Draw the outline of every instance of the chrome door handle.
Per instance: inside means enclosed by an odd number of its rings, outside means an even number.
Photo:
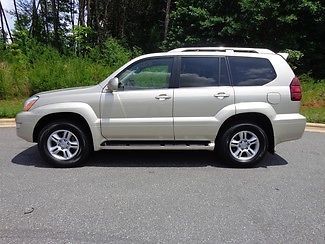
[[[170,99],[172,98],[166,94],[161,94],[157,96],[154,98],[161,101],[165,100]]]
[[[229,94],[222,92],[218,93],[213,96],[220,99],[223,99],[230,96]]]

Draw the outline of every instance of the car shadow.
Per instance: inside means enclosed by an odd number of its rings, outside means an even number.
[[[102,150],[104,151],[94,152],[83,166],[94,167],[200,167],[211,166],[215,167],[230,168],[227,164],[221,160],[217,159],[214,153],[209,151],[166,151],[162,150],[146,151],[142,150],[138,151],[127,150],[123,151],[113,150],[108,151]],[[18,154],[12,159],[12,163],[20,165],[46,168],[50,166],[41,158],[36,145],[25,150]],[[269,154],[255,167],[260,167],[279,166],[288,164],[288,162],[280,156],[276,154]]]

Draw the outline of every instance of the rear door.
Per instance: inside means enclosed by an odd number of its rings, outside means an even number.
[[[178,59],[178,87],[174,92],[174,112],[173,110],[175,140],[202,141],[214,141],[219,127],[223,121],[218,120],[218,113],[223,109],[230,105],[234,105],[234,93],[233,89],[230,85],[229,76],[225,57],[201,56],[185,56]],[[236,113],[233,108],[229,107],[230,110],[228,115]]]

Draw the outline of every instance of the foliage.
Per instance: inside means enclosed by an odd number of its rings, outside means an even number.
[[[285,49],[284,52],[289,54],[288,59],[289,60],[287,60],[291,67],[294,71],[298,68],[297,67],[302,65],[301,63],[301,59],[302,59],[304,55],[301,51],[288,49]]]
[[[0,100],[0,118],[11,118],[15,117],[18,112],[22,111],[23,106],[25,99],[12,99],[10,100]]]
[[[115,68],[119,67],[126,63],[126,62],[130,60],[133,55],[133,53],[124,47],[116,40],[112,38],[108,38],[103,44],[94,48],[90,51],[89,56],[91,59],[95,61],[104,64],[102,65],[108,64],[112,67]]]
[[[316,108],[302,107],[301,112],[306,118],[308,122],[313,123],[325,123],[325,108],[318,107]]]
[[[311,77],[310,74],[304,74],[299,77],[302,84],[303,94],[301,112],[303,115],[307,117],[307,121],[321,123],[325,123],[325,80],[316,80]]]
[[[74,53],[79,55],[80,56],[84,56],[88,54],[92,48],[94,46],[88,41],[90,40],[92,35],[94,34],[92,29],[90,28],[92,27],[82,26],[76,26],[73,31],[73,34],[70,39],[71,41],[71,45],[74,51]]]
[[[291,64],[297,73],[305,73],[310,72],[316,78],[325,78],[325,70],[323,66],[325,59],[325,47],[324,43],[325,29],[325,2],[317,0],[230,0],[207,1],[203,0],[135,0],[113,0],[109,1],[77,0],[39,0],[18,0],[18,14],[14,33],[15,41],[21,48],[28,38],[32,38],[43,44],[49,44],[60,52],[66,55],[71,53],[80,57],[101,55],[105,47],[107,39],[113,38],[129,50],[136,48],[148,52],[171,49],[176,47],[191,46],[235,46],[268,48],[277,52],[289,50],[292,58]]]
[[[115,39],[110,38],[101,46],[90,48],[89,53],[83,57],[79,57],[73,54],[66,55],[60,54],[58,50],[46,45],[43,45],[32,39],[27,39],[23,41],[24,45],[19,46],[19,42],[11,45],[4,51],[0,53],[0,99],[7,99],[17,97],[26,97],[41,91],[49,90],[68,87],[80,86],[97,84],[104,79],[119,66],[123,64],[133,57],[133,55],[138,55],[137,50],[133,51],[129,51],[121,45]]]
[[[323,36],[325,36],[325,6],[324,2],[311,0],[291,0],[287,1],[281,0],[250,0],[230,1],[222,0],[218,1],[188,0],[178,0],[174,9],[171,14],[171,26],[166,40],[163,44],[163,49],[167,50],[176,47],[205,45],[210,46],[238,46],[249,47],[247,46],[268,48],[275,51],[283,51],[287,49],[295,50],[291,52],[300,62],[294,62],[299,73],[311,71],[315,75],[321,77],[325,77],[325,71],[322,64],[325,62],[325,48]]]

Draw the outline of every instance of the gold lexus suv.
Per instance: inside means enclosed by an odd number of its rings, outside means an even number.
[[[16,118],[17,135],[25,140],[38,143],[39,152],[47,162],[59,167],[70,167],[79,165],[86,161],[91,152],[103,149],[178,150],[215,150],[223,159],[225,163],[240,167],[248,167],[256,164],[269,152],[274,152],[276,144],[286,141],[299,139],[304,131],[306,120],[299,112],[302,93],[299,81],[286,61],[287,53],[275,53],[266,49],[214,47],[177,49],[164,53],[149,54],[133,59],[109,76],[106,80],[95,86],[42,92],[33,96],[26,101],[23,112],[19,113]]]

